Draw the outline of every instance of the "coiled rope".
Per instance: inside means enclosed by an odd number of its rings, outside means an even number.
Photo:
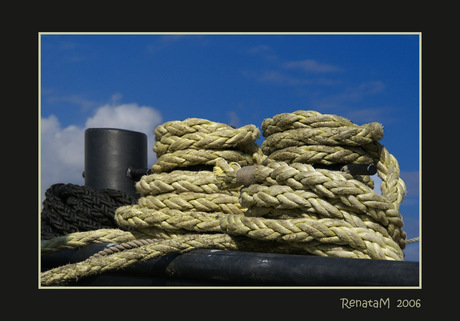
[[[244,214],[244,209],[238,201],[239,187],[226,190],[219,189],[216,184],[217,180],[212,170],[217,160],[223,158],[241,165],[249,165],[256,164],[263,155],[255,141],[261,133],[253,124],[236,129],[228,125],[197,118],[191,118],[184,121],[171,121],[157,127],[154,132],[156,139],[154,150],[158,157],[156,164],[151,167],[154,174],[143,176],[135,186],[142,196],[139,200],[137,205],[120,207],[115,214],[118,226],[137,229],[158,228],[164,231],[172,231],[176,233],[205,232],[213,232],[220,231],[219,219],[229,214]],[[186,170],[197,166],[201,166],[199,170]]]
[[[149,241],[118,245],[116,250],[95,255],[85,261],[56,268],[42,273],[41,280],[43,285],[62,284],[80,277],[122,268],[128,265],[174,252],[184,252],[198,248],[310,254],[329,256],[402,260],[405,236],[402,230],[402,219],[398,210],[405,193],[404,183],[399,177],[399,168],[396,160],[378,141],[384,134],[380,124],[375,123],[359,126],[339,116],[321,114],[311,111],[298,111],[293,113],[277,115],[263,121],[262,128],[266,140],[262,145],[263,154],[255,142],[258,135],[257,127],[250,125],[235,130],[229,126],[200,119],[191,119],[166,123],[155,128],[156,141],[154,149],[158,156],[156,164],[152,166],[153,174],[144,176],[135,186],[142,196],[135,205],[121,207],[116,210],[115,219],[120,227],[133,229],[129,231],[109,230],[86,232],[84,242],[77,241],[81,233],[74,233],[45,247],[48,253],[58,248],[86,242],[105,242],[112,237],[117,239],[115,243],[131,242],[145,238]],[[317,167],[351,162],[366,163],[373,161],[382,180],[382,196],[372,192],[372,181],[367,177]],[[204,170],[190,170],[194,166]],[[211,172],[207,166],[215,166]]]
[[[107,189],[99,190],[86,186],[59,183],[50,186],[46,191],[41,214],[41,239],[45,240],[61,236],[72,233],[108,228],[117,228],[118,226],[114,218],[115,211],[118,207],[136,203],[136,198],[130,195],[114,189]]]
[[[156,140],[154,150],[158,156],[157,161],[152,167],[152,174],[143,176],[136,184],[137,190],[142,196],[135,205],[118,207],[115,216],[117,225],[130,231],[105,230],[100,233],[75,233],[51,242],[42,243],[42,252],[49,253],[57,249],[65,248],[71,244],[83,244],[87,242],[102,242],[109,237],[113,237],[124,242],[131,242],[141,239],[153,240],[118,247],[126,250],[108,255],[97,255],[82,263],[54,269],[42,274],[42,284],[54,284],[92,273],[131,263],[135,260],[142,260],[176,251],[180,252],[197,248],[214,248],[237,249],[239,245],[229,236],[221,233],[216,235],[202,233],[222,232],[219,225],[220,218],[230,214],[241,214],[245,211],[238,200],[239,188],[222,190],[217,187],[213,167],[218,159],[223,159],[243,165],[250,165],[260,163],[264,156],[255,141],[260,135],[259,130],[253,125],[237,128],[203,119],[192,118],[182,121],[165,122],[154,130]],[[104,267],[98,266],[102,257]],[[107,260],[114,260],[114,265],[110,265]],[[150,254],[141,256],[138,251]],[[133,259],[130,251],[136,252]]]
[[[170,121],[156,127],[154,131],[156,142],[155,141],[154,151],[157,155],[158,159],[152,167],[154,173],[166,172],[175,169],[199,165],[214,165],[217,158],[223,158],[229,161],[233,161],[243,165],[249,165],[262,160],[263,156],[259,146],[255,142],[261,133],[255,125],[249,125],[236,129],[228,125],[198,118],[190,118],[183,121]]]
[[[302,243],[306,250],[316,255],[402,260],[406,234],[402,229],[403,223],[399,206],[405,194],[405,184],[399,177],[399,167],[395,158],[377,141],[383,137],[383,128],[378,122],[359,126],[342,117],[331,115],[323,115],[314,111],[297,111],[278,115],[270,119],[265,119],[262,125],[263,134],[266,139],[262,144],[262,150],[268,156],[263,165],[253,167],[250,173],[246,168],[246,187],[241,190],[240,203],[248,209],[243,216],[228,216],[221,221],[222,229],[230,234],[240,234],[259,239],[268,239]],[[370,178],[328,169],[315,168],[315,165],[327,165],[350,163],[375,163],[379,175],[382,179],[382,196],[372,191],[373,183]],[[234,186],[239,168],[237,164],[226,165],[223,161],[220,166],[222,186]]]
[[[402,260],[403,256],[400,246],[393,240],[379,219],[389,225],[389,220],[384,217],[380,205],[384,200],[373,197],[363,205],[360,201],[374,192],[358,181],[348,184],[351,180],[345,180],[341,174],[326,175],[323,169],[321,175],[315,174],[308,177],[309,173],[317,172],[311,165],[302,164],[272,163],[266,166],[255,166],[252,176],[255,183],[241,190],[240,203],[248,208],[244,216],[232,215],[222,219],[221,226],[225,233],[243,235],[262,240],[275,240],[283,242],[298,242],[306,251],[315,255],[396,260]],[[323,195],[330,194],[332,190],[341,192],[328,199]],[[332,177],[337,184],[328,184]],[[218,165],[224,168],[228,165],[223,162]],[[296,184],[300,189],[291,188]],[[316,193],[312,190],[321,191]],[[361,189],[356,188],[357,184]]]

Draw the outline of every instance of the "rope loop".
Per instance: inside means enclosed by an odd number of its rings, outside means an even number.
[[[242,148],[244,152],[244,146],[252,143],[259,137],[260,132],[255,125],[248,125],[243,127],[235,129],[228,126],[228,128],[223,127],[209,133],[205,132],[200,132],[186,133],[180,136],[180,132],[177,132],[178,135],[173,136],[169,135],[161,135],[156,142],[153,150],[159,157],[167,153],[171,153],[179,150],[194,149],[209,149],[214,150],[219,149]]]
[[[131,264],[175,252],[182,253],[197,248],[273,252],[370,259],[404,260],[403,250],[407,242],[399,207],[405,195],[405,184],[399,176],[399,162],[378,142],[383,136],[383,126],[376,122],[358,126],[344,117],[301,110],[280,114],[262,121],[262,133],[265,140],[260,148],[255,141],[261,134],[255,125],[247,125],[239,128],[198,118],[167,122],[155,128],[155,151],[158,157],[150,175],[143,176],[135,186],[142,197],[134,204],[124,204],[116,209],[114,219],[119,229],[101,229],[96,231],[75,233],[42,242],[42,254],[91,242],[108,241],[119,244],[93,256],[85,261],[56,268],[42,273],[41,280],[43,285],[61,284],[89,275],[122,268]],[[372,179],[365,172],[353,173],[353,168],[364,168],[371,165],[382,180],[381,195],[374,192]]]
[[[309,247],[308,242],[312,241],[311,254],[318,249],[317,241],[323,244],[334,240],[339,245],[353,246],[354,251],[362,250],[373,258],[402,260],[406,234],[402,231],[403,221],[398,209],[405,193],[405,184],[399,177],[399,167],[395,158],[378,142],[383,136],[383,126],[376,122],[359,126],[342,117],[331,115],[323,115],[314,111],[297,111],[276,115],[270,119],[265,119],[262,124],[263,135],[266,139],[262,144],[262,150],[267,157],[262,164],[253,166],[237,166],[222,159],[217,160],[214,170],[220,188],[241,186],[239,201],[246,209],[244,220],[224,218],[221,224],[227,233],[243,234],[250,237],[268,234],[268,238],[298,239],[287,234],[292,233],[305,236],[305,247]],[[365,234],[360,233],[350,237],[350,242],[342,244],[345,239],[327,238],[316,238],[297,227],[285,235],[275,237],[261,217],[267,217],[278,229],[282,221],[285,227],[299,219],[307,218],[310,225],[319,224],[332,219],[337,225],[333,229],[337,237],[350,228],[367,230]],[[348,164],[372,164],[376,165],[378,175],[382,178],[382,195],[374,193],[372,180],[367,176],[344,172],[336,169]],[[355,247],[372,241],[375,243],[370,247]],[[362,239],[362,243],[357,241],[357,235],[364,235],[369,239]],[[249,226],[257,228],[257,232],[248,231]],[[320,250],[327,255],[336,255],[325,250]],[[378,252],[372,249],[383,247]],[[392,248],[389,253],[384,247]],[[259,216],[257,223],[252,220]],[[265,226],[261,232],[261,225]]]
[[[263,161],[264,156],[259,146],[255,142],[260,135],[259,129],[254,125],[247,125],[240,128],[234,128],[228,125],[197,118],[190,118],[183,121],[173,121],[167,122],[159,126],[154,130],[156,142],[153,149],[156,153],[158,157],[157,162],[152,167],[153,173],[169,172],[176,169],[183,169],[192,166],[201,165],[214,166],[217,159],[222,158],[244,165],[250,165],[254,163],[259,163]]]
[[[290,113],[283,113],[276,115],[271,118],[264,119],[261,126],[264,138],[273,134],[291,129],[326,127],[334,128],[346,126],[353,126],[354,124],[346,118],[335,115],[322,114],[316,111],[308,110],[309,111],[301,110]]]
[[[197,118],[191,118],[183,121],[171,121],[157,127],[154,132],[156,136],[154,150],[161,155],[153,166],[153,174],[143,176],[136,185],[137,190],[142,196],[136,205],[120,207],[116,212],[115,217],[118,225],[126,228],[163,229],[168,231],[191,232],[220,232],[219,220],[225,215],[234,214],[243,214],[245,209],[238,201],[240,187],[221,189],[216,175],[213,171],[214,164],[220,159],[239,165],[250,165],[260,162],[260,156],[263,155],[255,141],[261,134],[255,125],[248,125],[238,128]],[[210,171],[206,169],[191,170],[195,166],[209,166]]]

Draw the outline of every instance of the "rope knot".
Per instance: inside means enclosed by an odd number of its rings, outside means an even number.
[[[382,139],[384,135],[383,125],[377,122],[373,122],[368,124],[363,125],[361,126],[365,129],[364,130],[363,132],[367,131],[365,130],[369,131],[370,136],[374,141],[378,141]]]
[[[218,158],[214,167],[213,172],[216,177],[217,182],[217,186],[221,189],[225,190],[241,186],[241,184],[237,182],[236,173],[242,167],[238,163],[234,162],[230,162],[230,165],[224,158]]]

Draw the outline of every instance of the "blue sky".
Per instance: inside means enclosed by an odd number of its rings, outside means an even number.
[[[419,42],[420,34],[364,34],[360,35],[330,34],[231,34],[143,34],[137,35],[115,34],[41,34],[40,39],[42,167],[41,174],[42,193],[53,183],[85,184],[81,174],[84,168],[83,147],[83,129],[90,127],[115,127],[141,131],[149,136],[149,167],[155,160],[153,145],[153,129],[162,122],[197,117],[238,126],[254,124],[260,128],[262,121],[277,114],[302,109],[343,116],[358,124],[378,121],[384,125],[385,135],[381,142],[399,161],[402,177],[406,182],[408,193],[400,208],[409,238],[419,236]],[[406,260],[418,260],[419,243],[407,245]]]

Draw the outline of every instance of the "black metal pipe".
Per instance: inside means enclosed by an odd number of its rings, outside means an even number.
[[[98,189],[116,189],[132,195],[136,195],[135,182],[135,178],[140,178],[139,173],[147,170],[147,136],[143,133],[128,130],[111,128],[90,128],[85,131],[85,169],[84,173],[85,185]]]
[[[373,175],[377,173],[377,167],[373,164],[348,164],[344,166],[343,166],[341,170],[349,173],[353,175]]]
[[[419,262],[412,262],[325,257],[309,255],[301,255],[232,251],[198,249],[183,254],[173,253],[157,259],[153,259],[131,265],[120,271],[114,271],[87,278],[83,278],[71,285],[148,285],[159,284],[191,285],[264,286],[419,286]],[[43,271],[60,265],[82,261],[97,252],[106,248],[109,244],[91,244],[76,250],[66,250],[41,257]]]
[[[337,163],[337,164],[326,165],[322,164],[314,164],[312,165],[316,168],[325,169],[335,171],[341,171],[349,173],[353,175],[373,175],[377,173],[377,168],[375,164],[341,164]]]
[[[198,280],[230,285],[267,285],[290,286],[312,285],[333,286],[351,286],[355,285],[374,286],[418,286],[419,278],[419,262],[412,262],[360,259],[324,257],[309,255],[294,255],[214,250],[195,250],[180,255],[171,262],[167,267],[168,274],[180,279]]]

